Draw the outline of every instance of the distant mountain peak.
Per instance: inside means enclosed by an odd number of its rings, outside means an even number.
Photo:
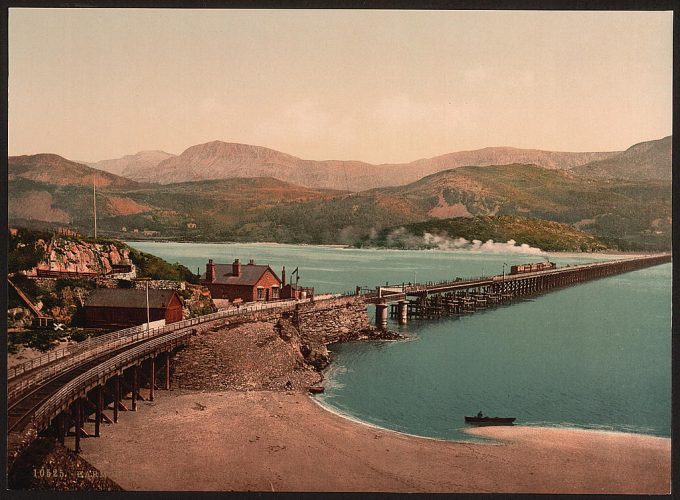
[[[58,155],[49,153],[43,153],[32,155],[12,156],[8,157],[8,180],[21,178],[43,183],[63,186],[67,185],[82,186],[86,185],[91,186],[95,180],[98,186],[116,186],[121,187],[138,185],[137,183],[126,178],[93,168],[89,166],[66,159]]]
[[[607,159],[592,162],[572,168],[570,172],[587,177],[635,179],[662,180],[670,181],[672,177],[672,136],[668,136],[661,139],[641,142],[633,145],[624,151]]]
[[[134,176],[135,172],[146,169],[153,169],[161,162],[167,159],[176,156],[161,150],[143,150],[131,155],[126,155],[120,158],[105,160],[93,163],[88,163],[89,166],[115,174],[127,177],[131,174]]]

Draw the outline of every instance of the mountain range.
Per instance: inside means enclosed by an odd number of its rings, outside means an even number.
[[[178,156],[161,151],[143,151],[120,158],[87,163],[89,166],[137,181],[165,184],[191,181],[248,177],[273,177],[288,182],[309,187],[359,191],[372,188],[408,184],[432,173],[468,165],[481,166],[518,163],[536,165],[547,169],[570,170],[579,175],[602,178],[638,178],[671,180],[671,162],[672,138],[669,136],[663,139],[639,143],[624,151],[600,152],[560,152],[504,147],[490,147],[469,151],[461,151],[406,163],[376,165],[359,161],[328,160],[320,161],[303,159],[265,147],[219,141],[214,141],[190,147]]]
[[[178,156],[142,155],[159,161],[153,170],[171,178],[170,172],[182,173],[181,162],[210,166],[205,172],[215,176],[225,174],[217,158],[230,157],[231,172],[239,177],[207,180],[194,179],[203,175],[198,168],[183,173],[194,180],[170,183],[140,182],[96,169],[50,154],[9,157],[9,217],[12,224],[72,225],[88,235],[93,224],[92,209],[92,183],[96,178],[98,227],[100,233],[123,238],[151,230],[154,237],[203,241],[274,241],[296,243],[355,243],[373,232],[397,225],[446,218],[508,215],[560,222],[616,243],[619,248],[642,249],[670,248],[671,226],[670,138],[642,143],[618,153],[555,153],[505,148],[492,148],[429,159],[420,171],[441,169],[406,183],[405,177],[391,177],[391,185],[369,188],[369,177],[376,183],[381,179],[368,164],[357,162],[325,162],[326,168],[316,171],[303,160],[265,148],[217,142],[194,146]],[[526,163],[441,167],[450,163],[510,158],[502,155],[539,155],[548,167]],[[348,175],[348,182],[330,182],[329,172],[334,169],[335,175],[351,167],[362,171],[363,189]],[[130,162],[116,166],[128,172],[135,168]],[[335,189],[318,186],[331,183]],[[594,158],[601,158],[582,164],[577,163]],[[294,184],[285,177],[299,179]]]
[[[358,161],[329,160],[321,161],[303,159],[264,147],[218,141],[192,146],[177,156],[167,154],[152,156],[145,152],[115,160],[107,160],[90,165],[115,173],[124,175],[131,179],[165,184],[190,181],[244,177],[274,177],[292,183],[317,188],[340,189],[354,191],[409,183],[436,172],[467,165],[493,165],[515,163],[529,163],[551,169],[565,169],[612,157],[620,152],[570,153],[503,147],[492,147],[471,151],[461,151],[401,164],[374,164]]]

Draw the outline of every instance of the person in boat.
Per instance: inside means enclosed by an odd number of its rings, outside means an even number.
[[[477,415],[478,418],[483,418],[483,414],[482,411],[479,411]]]

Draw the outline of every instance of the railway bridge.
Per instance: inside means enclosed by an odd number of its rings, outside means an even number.
[[[556,268],[540,271],[506,274],[463,280],[446,281],[379,287],[375,291],[365,294],[367,302],[375,304],[376,310],[375,322],[378,327],[386,328],[389,307],[390,316],[397,318],[400,324],[406,324],[409,318],[430,318],[469,313],[500,303],[506,302],[515,297],[535,294],[596,279],[670,262],[673,254],[665,253],[639,257],[632,257],[608,261]]]
[[[62,443],[71,431],[75,439],[75,450],[79,452],[81,438],[100,435],[102,423],[117,423],[121,411],[135,411],[139,399],[153,400],[157,389],[170,389],[172,353],[195,333],[199,325],[208,326],[229,320],[254,321],[258,313],[265,311],[277,314],[298,309],[301,303],[325,300],[318,297],[312,298],[245,305],[151,329],[142,325],[92,338],[61,350],[51,352],[8,370],[8,449],[19,447],[28,429],[53,432]],[[519,296],[537,293],[619,273],[626,272],[671,261],[671,253],[573,266],[547,271],[418,284],[404,284],[398,287],[379,287],[376,291],[360,295],[364,301],[376,305],[376,320],[381,327],[387,324],[387,308],[391,303],[394,315],[403,323],[410,317],[437,317],[447,314],[462,314]],[[326,297],[332,299],[340,295]]]
[[[75,437],[75,451],[80,451],[80,438],[100,435],[102,423],[117,423],[120,411],[135,411],[139,400],[146,399],[153,400],[158,388],[170,389],[171,356],[174,350],[185,343],[195,333],[198,325],[208,326],[229,320],[252,321],[255,315],[262,312],[278,313],[295,310],[302,303],[310,302],[315,299],[299,299],[241,306],[151,329],[142,325],[91,338],[67,348],[51,352],[8,370],[8,449],[18,446],[26,432],[31,428],[38,432],[51,431],[63,444],[68,433]]]

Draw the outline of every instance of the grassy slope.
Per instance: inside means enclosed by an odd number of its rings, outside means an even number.
[[[386,228],[381,231],[373,238],[367,237],[362,240],[361,245],[397,248],[419,247],[417,240],[408,236],[422,237],[426,233],[443,236],[453,239],[462,238],[469,240],[477,239],[483,242],[490,240],[497,242],[506,242],[514,239],[518,245],[525,244],[548,251],[598,251],[610,248],[617,249],[616,245],[564,224],[536,219],[512,216],[477,216],[475,217],[461,217],[446,219],[433,219],[421,222]],[[388,237],[403,228],[400,238]],[[426,246],[423,240],[421,247]]]

